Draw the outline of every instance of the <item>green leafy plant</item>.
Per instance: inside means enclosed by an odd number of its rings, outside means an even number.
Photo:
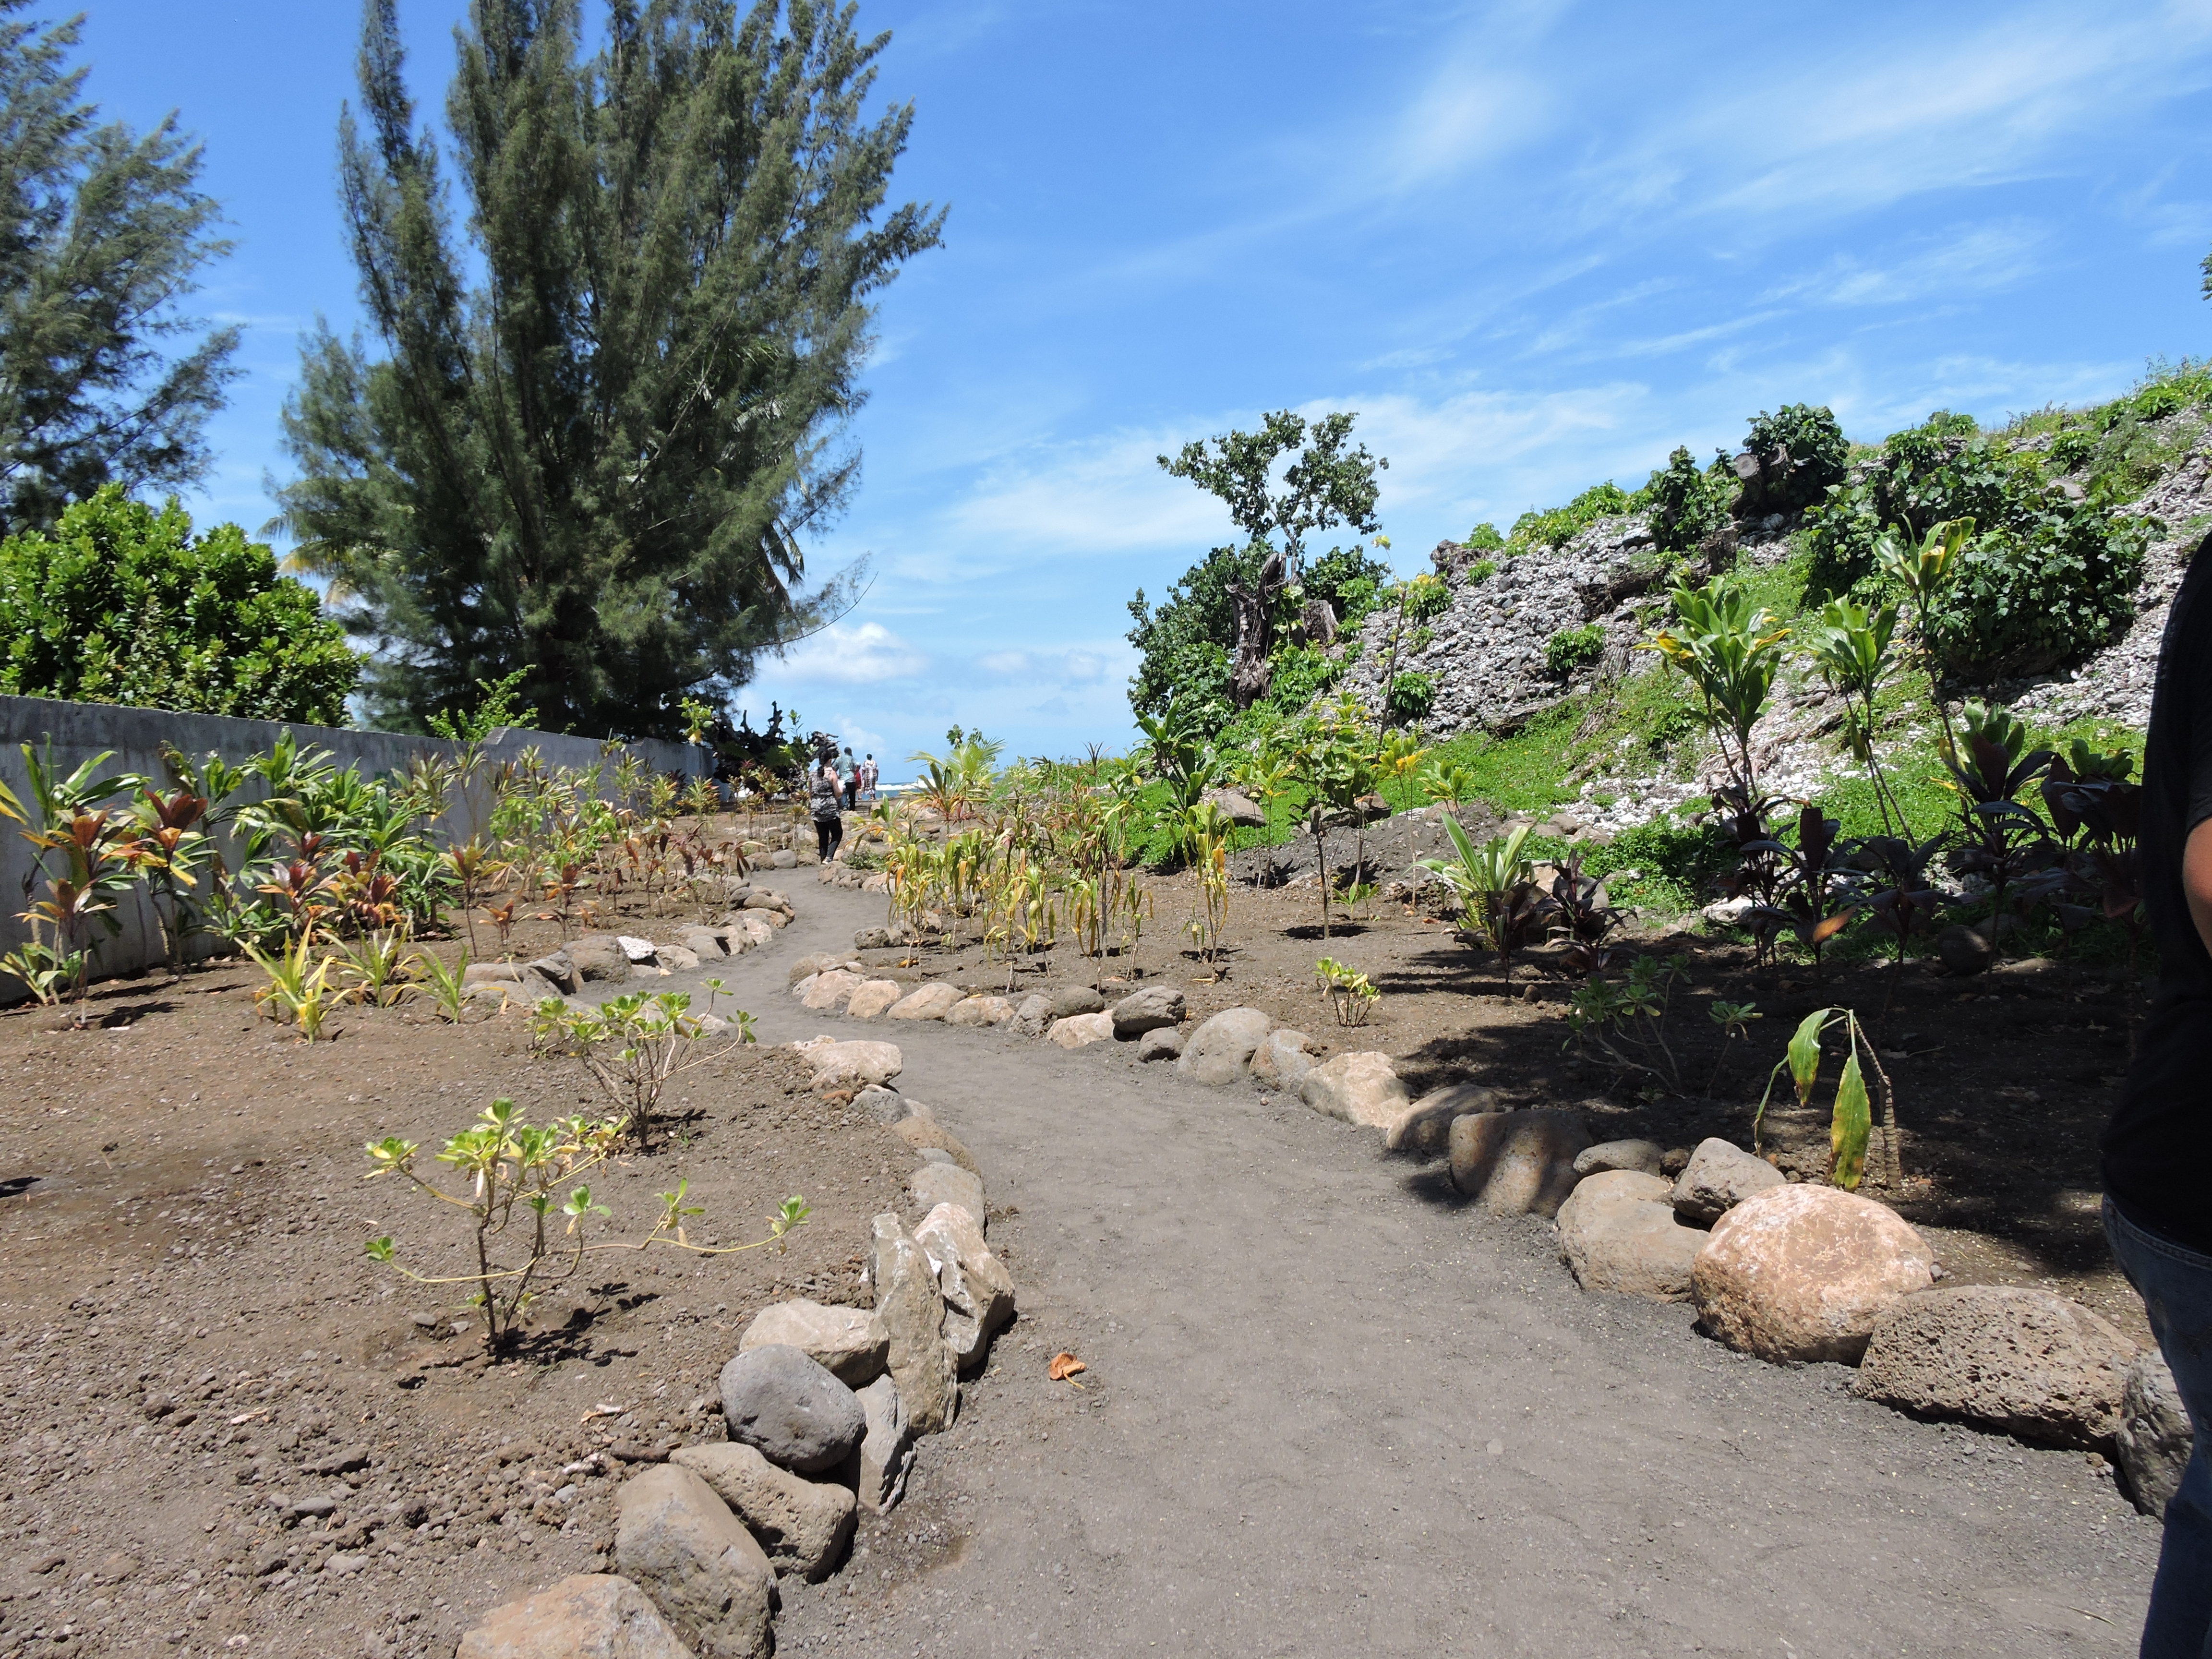
[[[338,943],[336,959],[347,995],[370,1006],[386,1007],[395,1006],[416,988],[410,975],[410,936],[403,926],[368,932],[352,944]]]
[[[1847,744],[1853,758],[1868,769],[1886,833],[1902,836],[1911,833],[1901,808],[1882,773],[1875,747],[1877,698],[1896,662],[1892,647],[1899,612],[1894,603],[1871,607],[1838,597],[1826,602],[1801,629],[1800,636],[1808,655],[1832,690],[1844,701]]]
[[[465,950],[450,969],[430,951],[416,951],[410,965],[420,986],[427,992],[440,1015],[452,1025],[463,1024],[471,999],[465,975],[471,961]]]
[[[1382,994],[1365,974],[1327,957],[1316,962],[1316,982],[1331,1000],[1337,1022],[1340,1026],[1353,1027],[1364,1025]]]
[[[1745,451],[1758,463],[1755,475],[1746,485],[1739,507],[1745,514],[1793,512],[1822,500],[1828,488],[1843,481],[1849,446],[1832,410],[1826,407],[1801,404],[1784,405],[1771,415],[1763,411],[1750,422]]]
[[[771,1220],[768,1237],[749,1244],[720,1247],[691,1243],[689,1224],[703,1208],[686,1202],[688,1182],[658,1195],[662,1208],[650,1233],[634,1243],[590,1243],[587,1229],[593,1218],[611,1213],[577,1178],[611,1158],[620,1144],[625,1125],[572,1117],[543,1127],[528,1124],[510,1099],[500,1098],[486,1109],[477,1124],[453,1136],[435,1156],[460,1178],[464,1190],[458,1194],[428,1178],[415,1167],[419,1145],[393,1136],[368,1145],[369,1180],[396,1176],[422,1194],[468,1216],[474,1268],[459,1275],[425,1275],[399,1264],[392,1235],[371,1239],[365,1247],[369,1258],[419,1285],[473,1286],[468,1304],[479,1310],[488,1350],[511,1346],[538,1296],[575,1276],[588,1256],[609,1251],[641,1251],[659,1244],[703,1257],[772,1246],[782,1250],[789,1233],[808,1220],[811,1208],[797,1194],[785,1200]]]
[[[1410,723],[1424,720],[1433,708],[1437,688],[1434,676],[1425,672],[1407,671],[1392,676],[1386,701],[1386,718],[1393,722]]]
[[[1884,1121],[1883,1140],[1887,1151],[1889,1185],[1901,1185],[1902,1170],[1893,1088],[1853,1010],[1843,1007],[1823,1007],[1805,1017],[1792,1036],[1784,1060],[1774,1066],[1753,1121],[1753,1151],[1758,1150],[1764,1118],[1776,1083],[1785,1073],[1791,1078],[1801,1107],[1811,1104],[1822,1059],[1822,1036],[1838,1025],[1845,1030],[1847,1053],[1832,1109],[1830,1181],[1844,1190],[1857,1190],[1865,1172],[1872,1126],[1871,1104],[1864,1073],[1870,1069],[1882,1086]]]
[[[1735,1002],[1717,1000],[1707,1007],[1709,1019],[1721,1031],[1722,1043],[1705,1093],[1706,1099],[1711,1097],[1717,1085],[1734,1041],[1748,1036],[1749,1022],[1764,1018],[1753,1001]]]
[[[1651,473],[1645,489],[1651,503],[1650,521],[1654,539],[1661,552],[1680,555],[1695,550],[1705,538],[1729,526],[1729,509],[1737,489],[1734,474],[1719,462],[1714,469],[1699,469],[1687,447],[1679,447],[1670,453],[1666,467]]]
[[[581,1058],[610,1100],[621,1113],[628,1132],[641,1150],[650,1150],[657,1121],[658,1105],[668,1083],[679,1073],[720,1057],[727,1048],[706,1048],[700,1044],[708,1030],[701,1019],[689,1012],[690,999],[687,994],[665,992],[648,995],[633,993],[610,998],[600,1006],[561,1010],[558,1028],[572,1053]],[[751,1020],[741,1018],[735,1048],[753,1041]]]
[[[274,1019],[295,1023],[303,1039],[310,1042],[319,1039],[327,1018],[344,994],[328,981],[333,962],[328,957],[314,963],[311,955],[313,939],[303,933],[283,950],[265,953],[250,943],[242,949],[263,972],[269,982],[255,994],[255,1001]]]
[[[1670,594],[1679,620],[1676,628],[1662,630],[1639,648],[1656,651],[1692,680],[1702,696],[1705,723],[1717,738],[1735,787],[1747,801],[1758,799],[1751,732],[1765,706],[1782,661],[1781,645],[1790,631],[1770,611],[1757,604],[1744,584],[1731,577],[1716,577],[1699,589],[1678,585]]]
[[[1603,654],[1606,640],[1604,628],[1595,622],[1580,627],[1558,630],[1548,637],[1543,651],[1547,672],[1562,678],[1599,660]]]
[[[1455,818],[1447,816],[1443,821],[1455,853],[1451,860],[1423,859],[1419,864],[1443,878],[1462,905],[1462,928],[1499,953],[1504,985],[1510,992],[1512,951],[1539,937],[1553,903],[1533,880],[1534,860],[1523,851],[1529,832],[1526,826],[1476,847]]]
[[[1673,961],[1643,954],[1636,958],[1621,983],[1593,978],[1569,999],[1567,1043],[1586,1052],[1593,1044],[1618,1071],[1639,1073],[1676,1094],[1683,1091],[1679,1063],[1667,1036],[1666,1024],[1674,988],[1684,975],[1680,964]]]

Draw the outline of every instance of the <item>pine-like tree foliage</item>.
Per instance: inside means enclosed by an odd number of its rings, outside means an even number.
[[[204,267],[230,246],[210,234],[219,209],[196,189],[202,152],[168,120],[141,137],[117,124],[97,124],[97,107],[82,101],[86,70],[66,64],[80,40],[78,21],[48,27],[19,18],[27,0],[0,0],[0,527],[10,533],[51,526],[65,506],[112,482],[131,489],[185,485],[204,477],[210,459],[202,435],[206,416],[220,405],[240,333],[226,326],[202,335],[179,356],[166,349],[200,328],[177,311]]]
[[[680,697],[742,684],[757,654],[801,633],[839,599],[851,576],[794,597],[805,573],[798,535],[844,502],[857,478],[858,453],[840,442],[869,341],[870,295],[938,238],[943,216],[913,203],[881,213],[912,120],[910,105],[863,118],[885,36],[859,40],[851,7],[767,0],[742,13],[722,0],[615,0],[603,50],[582,58],[578,0],[473,0],[447,107],[474,259],[458,245],[437,152],[405,96],[393,0],[367,0],[360,74],[362,121],[342,120],[340,188],[365,304],[386,349],[379,360],[320,330],[304,352],[302,386],[285,412],[286,441],[303,474],[280,495],[301,566],[330,577],[349,628],[377,647],[367,689],[374,722],[405,727],[473,699],[476,682],[526,671],[520,694],[553,729],[652,736],[681,729]]]

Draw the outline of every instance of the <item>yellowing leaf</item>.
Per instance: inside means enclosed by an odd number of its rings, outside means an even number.
[[[1832,1119],[1832,1180],[1836,1186],[1850,1192],[1860,1186],[1871,1129],[1870,1104],[1855,1044],[1840,1079]]]

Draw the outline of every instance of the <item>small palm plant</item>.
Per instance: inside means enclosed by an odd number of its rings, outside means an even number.
[[[1512,951],[1538,936],[1553,903],[1534,882],[1534,861],[1523,850],[1530,830],[1525,826],[1476,847],[1455,819],[1447,816],[1444,822],[1456,854],[1452,860],[1425,859],[1419,864],[1443,878],[1462,903],[1462,927],[1499,953],[1504,987],[1510,993]]]

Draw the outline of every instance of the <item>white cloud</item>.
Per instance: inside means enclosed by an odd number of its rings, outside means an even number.
[[[929,657],[875,622],[855,624],[835,623],[783,652],[775,680],[799,684],[867,684],[923,674],[930,666]]]
[[[1820,270],[1785,282],[1771,291],[1771,298],[1798,298],[1839,307],[1905,303],[1934,296],[1953,301],[1962,295],[1993,292],[2011,285],[2032,270],[2036,252],[2049,239],[2043,228],[2019,221],[1959,228],[1922,251],[1886,265],[1872,265],[1849,253],[1836,253]]]

